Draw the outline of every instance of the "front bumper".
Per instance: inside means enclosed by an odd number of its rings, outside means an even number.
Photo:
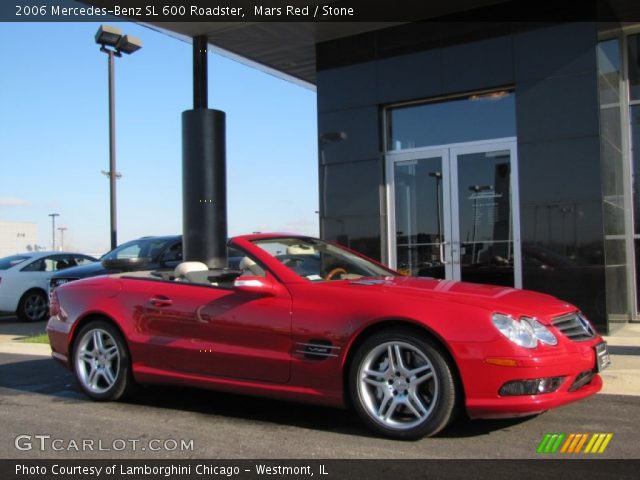
[[[602,380],[597,371],[595,346],[603,342],[599,336],[589,341],[575,342],[565,340],[556,347],[549,347],[533,350],[530,356],[522,356],[522,350],[514,351],[515,355],[504,355],[504,345],[490,344],[469,349],[468,345],[458,345],[459,365],[465,391],[465,403],[468,415],[472,418],[502,418],[532,415],[586,398],[600,391],[602,387]],[[522,380],[537,379],[564,376],[564,381],[556,391],[531,395],[500,396],[500,388],[508,382]],[[516,366],[496,365],[488,362],[495,358],[507,360],[515,360]]]

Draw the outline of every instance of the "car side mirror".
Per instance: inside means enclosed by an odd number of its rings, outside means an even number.
[[[260,294],[266,296],[272,296],[276,295],[276,286],[273,280],[265,277],[255,276],[245,276],[236,279],[234,282],[234,287],[237,291],[256,294]]]

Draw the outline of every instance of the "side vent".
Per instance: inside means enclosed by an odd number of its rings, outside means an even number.
[[[302,354],[305,359],[312,360],[323,360],[332,357],[337,357],[340,350],[340,347],[333,346],[330,341],[319,339],[312,339],[307,342],[300,342],[296,343],[296,354]]]

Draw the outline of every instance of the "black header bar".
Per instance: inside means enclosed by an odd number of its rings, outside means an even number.
[[[423,460],[394,459],[384,460],[232,460],[226,459],[178,460],[102,460],[0,460],[0,477],[4,480],[114,480],[125,479],[129,480],[196,479],[204,480],[221,479],[252,480],[261,478],[280,479],[292,479],[311,478],[315,480],[328,480],[351,479],[355,480],[406,479],[451,480],[455,479],[494,480],[510,479],[529,480],[572,478],[584,480],[599,479],[636,479],[640,460],[585,459],[581,460]]]
[[[583,21],[624,22],[640,21],[640,2],[636,0],[583,0],[579,2],[564,0],[422,0],[181,0],[39,0],[15,0],[11,2],[4,1],[0,3],[0,21],[11,22],[30,21],[98,21],[111,20],[115,17],[141,22],[402,22],[429,21],[511,21],[534,22]]]

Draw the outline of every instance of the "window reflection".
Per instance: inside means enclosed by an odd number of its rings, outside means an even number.
[[[631,154],[633,169],[633,190],[634,206],[635,228],[635,233],[640,234],[640,156],[640,104],[630,107]]]
[[[629,94],[631,100],[640,100],[640,35],[636,34],[628,37],[628,60]]]
[[[516,136],[515,105],[515,96],[512,91],[501,90],[482,94],[476,94],[461,98],[438,102],[394,108],[389,111],[389,150],[399,150],[429,146]]]
[[[620,89],[619,84],[620,60],[619,49],[619,43],[617,39],[614,39],[606,41],[600,42],[597,52],[597,56],[599,72],[598,82],[599,86],[600,102],[603,105],[613,104],[619,102],[619,93]]]
[[[397,266],[399,271],[408,274],[444,278],[444,271],[441,261],[441,244],[444,235],[443,212],[442,158],[436,157],[397,163],[394,168],[395,187]]]
[[[496,151],[458,155],[458,166],[458,190],[461,278],[466,281],[508,285],[514,285],[512,227],[511,221],[510,158],[510,151]]]

